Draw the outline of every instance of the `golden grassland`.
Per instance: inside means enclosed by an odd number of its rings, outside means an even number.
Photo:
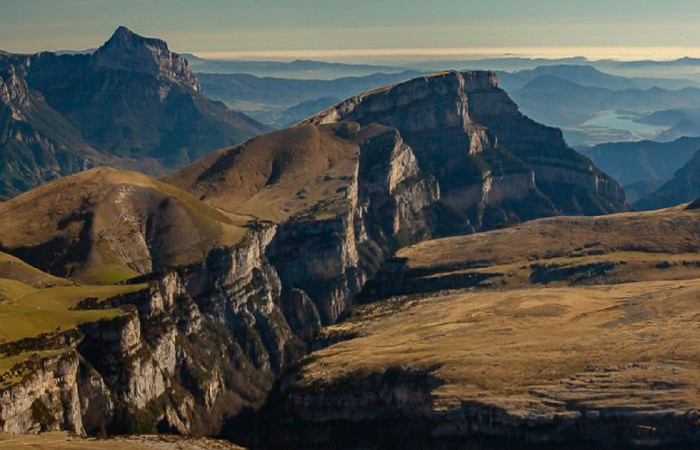
[[[202,438],[189,438],[173,436],[134,436],[105,439],[83,438],[71,436],[65,433],[57,432],[51,432],[38,435],[16,435],[0,434],[0,447],[4,450],[30,450],[34,449],[49,450],[184,450],[242,450],[242,448],[224,441]]]
[[[54,286],[65,286],[73,284],[64,279],[50,275],[35,268],[15,257],[6,253],[0,252],[0,278],[14,280],[31,286],[36,288]],[[0,299],[4,295],[0,290]]]
[[[214,152],[180,171],[165,177],[165,181],[196,195],[206,203],[226,211],[279,223],[298,213],[329,199],[344,197],[343,192],[348,189],[356,174],[359,149],[357,143],[339,137],[331,126],[300,125],[289,129],[260,136],[238,146]]]
[[[350,320],[328,327],[324,333],[358,336],[314,353],[304,366],[300,385],[330,385],[343,379],[399,366],[417,369],[437,368],[434,374],[444,383],[435,390],[435,409],[451,408],[464,402],[475,402],[504,408],[514,414],[557,415],[578,407],[597,409],[616,407],[644,411],[700,409],[700,333],[697,328],[700,315],[700,279],[681,281],[658,281],[576,288],[534,288],[495,292],[452,291],[411,298],[399,298],[360,307]]]
[[[244,237],[247,219],[219,210],[200,201],[191,195],[173,186],[139,173],[100,167],[54,181],[0,204],[0,246],[7,249],[53,247],[46,249],[45,254],[60,257],[69,249],[76,253],[79,248],[87,249],[84,254],[74,256],[57,269],[53,261],[32,261],[37,265],[46,264],[80,282],[106,284],[117,282],[152,270],[155,260],[161,265],[180,265],[200,261],[213,246],[237,244]]]
[[[100,301],[116,296],[143,289],[147,285],[99,286],[60,286],[48,288],[37,289],[14,280],[0,279],[0,342],[10,342],[25,338],[38,336],[43,333],[69,330],[82,323],[96,321],[105,318],[112,318],[121,313],[116,309],[96,310],[71,310],[83,299],[93,297]]]
[[[555,267],[562,272],[570,268],[571,278],[553,281],[552,285],[566,285],[576,280],[576,268],[584,269],[592,264],[610,263],[602,275],[589,277],[588,283],[613,283],[646,280],[692,279],[700,276],[700,210],[686,210],[684,205],[659,211],[627,213],[596,217],[560,217],[537,220],[506,229],[468,235],[428,240],[400,250],[396,256],[404,260],[408,271],[414,271],[414,277],[430,279],[470,273],[491,275],[490,285],[503,288],[524,287],[533,283],[533,270],[544,267]]]

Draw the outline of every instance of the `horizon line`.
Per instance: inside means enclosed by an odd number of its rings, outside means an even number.
[[[184,51],[180,53],[189,53],[201,58],[214,60],[241,59],[312,59],[347,58],[351,59],[391,57],[398,59],[405,58],[437,57],[441,59],[446,57],[481,58],[507,58],[512,57],[545,59],[584,58],[590,61],[608,60],[629,61],[649,60],[658,61],[670,61],[685,58],[700,58],[700,47],[650,46],[639,47],[631,46],[556,46],[506,47],[493,47],[398,48],[344,49],[264,50],[212,51]]]

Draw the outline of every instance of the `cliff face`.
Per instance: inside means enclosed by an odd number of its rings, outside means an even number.
[[[334,203],[316,205],[293,216],[281,226],[271,249],[270,257],[279,272],[284,285],[303,289],[314,302],[324,323],[331,323],[348,307],[367,280],[374,275],[385,259],[401,244],[418,240],[432,232],[427,219],[429,208],[439,197],[439,190],[434,178],[421,171],[410,147],[406,145],[396,131],[385,127],[375,126],[363,130],[357,129],[360,154],[352,171],[352,178]]]
[[[148,74],[152,76],[161,77],[188,87],[195,91],[199,91],[200,87],[196,78],[190,69],[187,60],[178,54],[169,51],[167,44],[162,40],[150,38],[145,38],[134,33],[125,27],[121,26],[115,32],[111,38],[94,53],[94,66],[114,70],[139,72]]]
[[[136,293],[113,298],[99,305],[86,302],[81,308],[121,307],[125,312],[115,319],[85,324],[78,330],[27,341],[21,346],[24,352],[55,347],[51,355],[39,355],[12,371],[17,376],[4,379],[0,385],[0,431],[22,433],[62,429],[78,433],[175,431],[184,434],[215,434],[224,420],[246,406],[259,404],[280,372],[302,354],[320,326],[318,315],[312,303],[302,301],[292,310],[295,329],[304,331],[306,335],[297,334],[288,323],[282,305],[280,282],[275,270],[267,261],[265,250],[275,234],[275,226],[263,226],[250,230],[245,243],[235,247],[214,249],[205,262],[149,277],[151,287]],[[3,351],[11,352],[14,347],[8,346]]]
[[[370,92],[350,99],[308,120],[312,123],[330,123],[347,120],[365,124],[378,123],[396,128],[408,145],[412,147],[422,168],[437,178],[445,203],[469,217],[477,228],[490,228],[500,224],[559,214],[601,214],[623,209],[624,192],[613,180],[595,168],[591,162],[566,145],[559,130],[541,125],[522,115],[504,91],[498,88],[496,75],[489,72],[446,72],[425,77]]]

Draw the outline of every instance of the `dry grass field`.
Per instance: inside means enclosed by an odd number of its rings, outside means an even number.
[[[644,282],[577,288],[535,288],[495,292],[452,291],[408,298],[397,298],[360,307],[350,320],[328,327],[325,332],[329,335],[358,335],[314,353],[303,369],[300,386],[330,386],[343,380],[399,366],[415,369],[437,368],[434,373],[443,383],[434,393],[434,409],[451,409],[463,402],[475,402],[502,408],[514,415],[545,417],[566,414],[572,410],[618,408],[647,412],[698,410],[700,406],[700,335],[697,328],[700,315],[700,278],[695,280]]]
[[[689,279],[700,277],[700,210],[690,210],[685,205],[663,210],[639,213],[635,212],[596,217],[560,217],[537,220],[501,230],[425,241],[398,251],[397,257],[405,261],[407,273],[417,281],[477,274],[488,275],[488,282],[480,287],[507,288],[525,287],[534,284],[561,285],[660,280]]]

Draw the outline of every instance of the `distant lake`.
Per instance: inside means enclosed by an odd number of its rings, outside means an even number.
[[[603,112],[582,125],[589,126],[603,127],[618,130],[622,130],[630,132],[636,137],[643,139],[651,139],[667,128],[635,122],[631,114],[613,110]]]

